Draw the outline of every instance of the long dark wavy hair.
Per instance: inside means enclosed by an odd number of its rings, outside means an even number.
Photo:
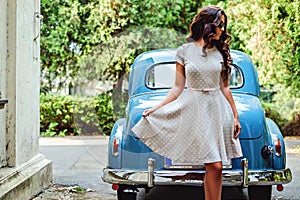
[[[203,49],[205,50],[206,48],[215,46],[222,55],[225,67],[225,71],[222,72],[222,75],[226,77],[223,78],[227,79],[229,74],[231,70],[230,65],[232,63],[232,59],[229,50],[229,45],[231,37],[227,32],[227,17],[225,13],[221,8],[214,6],[208,6],[201,9],[198,14],[195,15],[190,25],[190,34],[187,39],[188,42],[193,42],[198,40],[202,37],[204,41]],[[215,40],[211,39],[216,35],[215,29],[220,23],[220,19],[223,14],[225,18],[225,26],[221,36],[219,40]]]

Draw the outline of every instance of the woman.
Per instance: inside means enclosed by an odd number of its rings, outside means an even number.
[[[227,21],[227,17],[224,11],[218,7],[213,6],[209,6],[200,10],[198,14],[194,16],[192,23],[190,25],[190,34],[188,38],[189,43],[185,44],[178,48],[176,56],[176,79],[174,85],[164,100],[157,105],[143,112],[143,117],[132,130],[140,139],[154,151],[166,157],[171,158],[173,162],[183,163],[184,162],[199,164],[204,163],[206,171],[204,181],[205,199],[221,199],[222,181],[222,162],[227,162],[232,158],[241,157],[242,155],[240,144],[238,138],[241,128],[236,107],[228,85],[231,57],[229,51],[229,45],[230,37],[226,31]],[[185,86],[187,89],[183,92]]]

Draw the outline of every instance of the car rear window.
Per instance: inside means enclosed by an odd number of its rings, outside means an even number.
[[[152,65],[147,71],[146,73],[145,82],[146,86],[151,89],[166,89],[171,88],[174,84],[175,82],[176,66],[175,62],[168,62],[164,63],[160,63]],[[231,75],[229,81],[230,88],[234,89],[235,88],[239,88],[243,86],[243,75],[241,70],[239,66],[238,66],[234,64],[232,65],[231,66]]]

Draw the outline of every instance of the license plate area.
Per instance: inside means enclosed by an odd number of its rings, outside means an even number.
[[[171,159],[167,158],[165,158],[164,161],[164,168],[167,169],[205,169],[205,165],[203,164],[181,163],[173,163]],[[225,163],[223,163],[223,169],[232,169],[232,164],[231,159],[229,162]]]

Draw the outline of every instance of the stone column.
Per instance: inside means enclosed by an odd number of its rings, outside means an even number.
[[[4,109],[0,109],[0,133],[5,133],[0,135],[0,151],[1,155],[0,160],[0,199],[29,199],[46,187],[52,182],[52,165],[39,151],[39,106],[40,74],[39,51],[39,22],[40,4],[39,0],[0,0],[0,35],[1,33],[0,42],[1,47],[0,54],[0,82],[1,98],[7,98],[8,102]]]
[[[5,74],[6,66],[6,37],[6,2],[2,0],[0,0],[0,48],[0,96],[0,100],[6,97],[6,72]],[[5,109],[0,109],[0,168],[6,165],[6,151],[5,146],[6,136],[5,138],[6,132],[6,128],[5,130],[6,122],[6,113]]]

